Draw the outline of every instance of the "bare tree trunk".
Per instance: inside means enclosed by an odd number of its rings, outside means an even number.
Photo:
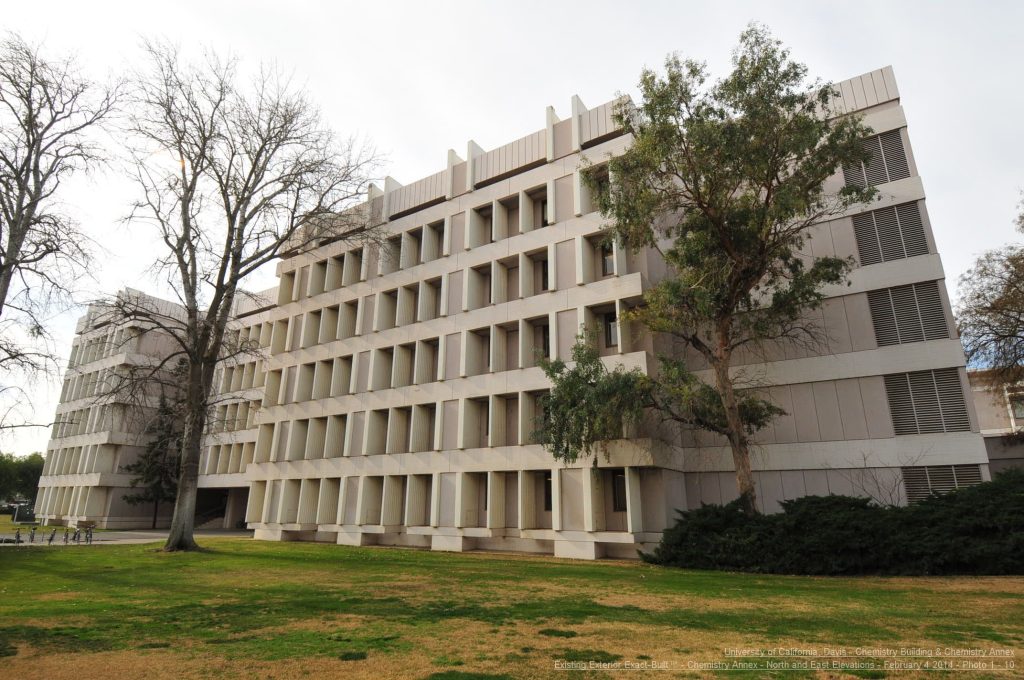
[[[745,433],[733,384],[729,374],[730,364],[728,353],[720,353],[714,362],[714,371],[718,390],[724,410],[729,432],[728,437],[732,452],[737,488],[746,514],[757,514],[756,499],[756,490],[751,468],[749,443]]]
[[[154,499],[154,510],[152,520],[152,529],[156,529],[157,527],[158,512],[159,504],[159,499]]]
[[[200,415],[194,411],[187,416],[181,451],[181,469],[174,511],[167,540],[164,547],[164,551],[195,550],[199,548],[194,539],[194,530],[195,512],[198,487],[198,469],[205,412]]]
[[[195,511],[198,489],[198,476],[199,462],[207,414],[207,403],[212,372],[212,368],[199,364],[191,367],[188,374],[187,399],[187,411],[181,445],[181,468],[175,505],[168,537],[164,547],[164,551],[199,550],[194,538]]]

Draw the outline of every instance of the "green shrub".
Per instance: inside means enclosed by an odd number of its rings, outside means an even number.
[[[989,482],[930,497],[909,507],[880,507],[863,498],[839,496],[810,496],[783,502],[780,514],[746,516],[737,500],[724,506],[706,505],[694,510],[679,512],[676,524],[664,532],[662,541],[651,554],[640,554],[648,562],[687,568],[816,575],[891,574],[1024,574],[1024,470],[1007,470]]]

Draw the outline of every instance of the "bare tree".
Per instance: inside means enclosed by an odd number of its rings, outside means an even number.
[[[156,372],[184,359],[186,370],[180,386],[184,412],[178,490],[166,551],[197,549],[193,534],[201,440],[207,423],[215,368],[224,355],[253,349],[231,339],[228,328],[244,279],[277,258],[338,240],[365,241],[372,237],[361,202],[376,164],[373,152],[351,140],[341,141],[324,125],[318,109],[300,89],[272,69],[262,69],[248,82],[240,76],[237,62],[208,53],[202,63],[184,60],[176,47],[163,43],[146,44],[147,66],[135,76],[131,98],[132,176],[141,191],[128,222],[153,227],[164,248],[153,268],[165,276],[183,311],[168,313],[151,304],[118,302],[122,316],[172,338],[174,347]]]
[[[120,88],[99,86],[78,73],[71,59],[50,60],[42,56],[38,47],[9,32],[0,42],[0,370],[6,377],[2,390],[8,394],[20,389],[7,381],[14,375],[33,377],[42,371],[55,367],[55,358],[47,345],[47,315],[57,304],[69,302],[74,280],[80,275],[89,259],[88,241],[75,220],[61,210],[58,195],[65,180],[77,172],[89,170],[102,160],[99,146],[92,132],[113,114]],[[0,421],[0,428],[16,426],[5,418]]]
[[[986,252],[979,256],[971,269],[962,275],[959,282],[960,301],[957,311],[960,333],[970,366],[986,369],[986,379],[996,390],[1017,389],[1024,380],[1024,244],[1013,243]],[[1019,231],[1024,232],[1024,199],[1019,206],[1020,212],[1015,221]]]

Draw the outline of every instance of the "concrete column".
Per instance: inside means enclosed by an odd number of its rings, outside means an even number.
[[[381,522],[383,526],[396,526],[402,524],[402,508],[404,492],[403,487],[404,476],[396,475],[384,476]]]
[[[347,419],[344,435],[343,448],[343,456],[348,457],[362,454],[360,447],[362,443],[355,438],[355,429],[354,424],[351,419]],[[364,430],[366,425],[366,412],[364,412]],[[354,418],[354,414],[347,414]]]
[[[316,521],[317,525],[331,524],[336,522],[339,505],[339,495],[340,480],[336,478],[329,478],[321,481],[317,506]]]
[[[88,517],[92,518],[101,516],[103,514],[106,504],[108,489],[104,487],[89,487],[84,509],[84,514]],[[228,506],[230,512],[230,502]]]
[[[422,263],[433,259],[436,254],[441,252],[442,245],[439,241],[436,231],[432,228],[430,228],[425,225],[421,232],[421,237],[419,259]]]
[[[520,529],[531,529],[536,527],[536,497],[534,480],[532,471],[520,470],[518,473],[518,513]]]
[[[459,419],[457,427],[457,448],[462,449],[467,448],[467,428],[477,426],[478,424],[473,414],[468,413],[469,406],[467,398],[459,398]]]
[[[627,252],[625,248],[619,244],[617,240],[612,241],[614,266],[615,268],[614,274],[617,276],[624,276],[627,272]]]
[[[436,381],[443,382],[445,378],[445,372],[447,349],[447,335],[442,333],[439,337],[438,342],[438,351],[437,370]]]
[[[589,532],[605,531],[604,500],[601,469],[594,467],[584,468],[583,486],[584,529]]]
[[[267,483],[264,481],[252,481],[250,486],[247,505],[244,518],[247,522],[254,523],[262,521],[262,512]]]
[[[584,174],[580,169],[574,171],[573,179],[574,193],[574,212],[575,216],[581,216],[588,212],[593,202],[592,192],[585,179]]]
[[[356,525],[362,525],[366,524],[369,510],[367,506],[368,502],[368,490],[369,476],[360,477],[357,485],[356,514]]]
[[[487,446],[492,447],[503,446],[506,442],[506,421],[505,410],[506,400],[500,396],[492,395],[489,397],[488,420],[488,439]]]
[[[574,95],[571,101],[572,118],[571,129],[572,151],[580,151],[582,139],[581,129],[582,115],[586,113],[587,109],[579,97],[580,96]]]
[[[316,523],[317,515],[317,506],[319,499],[321,483],[319,479],[306,478],[301,481],[300,487],[299,502],[297,517],[297,522],[301,524],[307,524]]]
[[[364,249],[360,260],[359,281],[365,281],[369,279],[370,261],[371,259],[369,249]]]
[[[518,420],[519,432],[519,444],[524,445],[530,442],[534,429],[534,419],[536,415],[536,407],[535,398],[527,392],[520,392],[518,400],[519,404],[519,416]]]
[[[492,471],[487,473],[487,528],[492,529],[501,528],[505,528],[505,473]]]
[[[560,479],[561,475],[561,468],[556,468],[551,471],[552,520],[552,529],[559,532],[562,528],[562,499]]]
[[[265,487],[264,501],[262,505],[262,512],[259,521],[265,524],[269,523],[273,523],[277,521],[277,512],[274,503],[280,491],[280,486],[282,482],[279,480],[267,480]]]
[[[409,426],[411,430],[410,437],[412,452],[430,451],[433,447],[433,443],[429,438],[431,426],[430,419],[432,415],[425,405],[413,405],[411,412],[411,422]]]
[[[552,243],[547,246],[548,283],[547,292],[553,291],[557,289],[558,264],[557,263],[557,249],[556,244]],[[552,203],[549,201],[549,209]],[[553,223],[550,219],[548,223]]]
[[[349,477],[342,477],[339,481],[336,516],[336,524],[341,525],[345,524],[345,519],[346,505],[348,501],[349,488],[348,481]]]
[[[534,263],[532,259],[523,253],[519,253],[519,298],[527,298],[535,294],[534,279]]]
[[[428,311],[432,309],[433,295],[432,296],[433,288],[425,281],[420,281],[418,287],[417,303],[415,313],[415,321],[427,321]],[[426,232],[434,233],[432,229],[425,229]]]
[[[492,232],[491,237],[492,241],[503,240],[509,236],[508,223],[508,209],[498,200],[492,200]]]
[[[436,472],[431,475],[431,485],[430,512],[429,523],[431,527],[438,527],[440,520],[440,508],[441,474]]]
[[[619,333],[618,353],[621,354],[631,351],[632,345],[631,329],[629,324],[625,321],[623,315],[626,309],[621,300],[615,300],[616,321]]]
[[[548,355],[551,359],[560,358],[566,359],[569,357],[558,357],[559,338],[558,323],[558,315],[556,311],[549,312],[549,313],[548,325],[549,323],[549,340]]]
[[[409,475],[407,479],[404,525],[407,527],[412,526],[421,526],[430,522],[429,511],[425,517],[423,509],[426,501],[429,481],[425,480],[423,476],[417,475]]]
[[[476,230],[477,224],[480,218],[474,209],[469,208],[464,211],[464,228],[462,250],[471,250],[476,245],[480,245],[474,243],[474,234]],[[466,306],[466,292],[468,288],[468,280],[463,288],[463,309],[465,312]],[[473,161],[469,161],[470,169],[473,165]]]
[[[510,370],[518,367],[505,366],[507,354],[507,333],[505,329],[493,324],[490,328],[490,355],[489,360],[490,372],[499,372],[503,370]]]
[[[385,177],[384,197],[383,218],[385,222],[389,220],[391,212],[391,194],[402,186],[397,180],[390,176]]]
[[[451,216],[446,216],[444,219],[444,224],[442,238],[440,246],[441,248],[440,252],[442,257],[446,257],[450,255],[452,251],[451,235]]]
[[[469,484],[469,479],[466,472],[456,472],[455,497],[455,513],[454,524],[457,529],[466,526],[466,514],[469,503],[467,484]]]
[[[468,192],[473,190],[476,182],[475,169],[475,158],[483,154],[484,150],[477,144],[471,140],[467,144],[467,162],[466,183],[465,190]],[[468,219],[467,221],[467,234],[468,232]]]
[[[448,273],[446,273],[441,276],[440,294],[441,298],[439,308],[439,317],[446,317],[448,314],[448,301],[449,279]]]
[[[576,264],[575,271],[576,285],[582,285],[594,281],[594,261],[593,250],[591,246],[590,241],[579,235],[575,237],[575,258]]]
[[[554,137],[554,127],[556,123],[560,122],[555,112],[554,107],[548,106],[546,110],[546,131],[545,137],[546,145],[546,158],[548,162],[554,161],[554,148],[555,144]]]
[[[286,479],[282,481],[280,497],[280,505],[278,511],[278,523],[291,523],[297,521],[298,509],[298,504],[300,492],[300,480]]]
[[[496,261],[492,261],[491,272],[491,301],[492,305],[502,303],[508,301],[508,284],[507,267]]]
[[[547,199],[546,208],[546,218],[548,225],[554,225],[556,213],[555,206],[555,181],[553,179],[547,181],[546,186]],[[553,243],[551,248],[554,248]]]
[[[413,294],[408,286],[403,286],[398,288],[395,312],[395,326],[406,326],[416,321],[417,315],[417,311],[415,302],[418,303],[418,296]]]
[[[438,451],[442,449],[443,437],[443,402],[435,402],[435,411],[434,440],[432,446],[433,450]]]
[[[636,533],[643,531],[642,508],[640,476],[640,468],[634,467],[626,467],[625,472],[627,515],[627,532]]]
[[[474,353],[475,343],[470,343],[469,330],[461,330],[461,350],[459,376],[465,378],[468,374],[468,370],[470,359],[476,357],[471,357]]]
[[[462,193],[462,187],[454,187],[454,174],[452,170],[454,166],[462,162],[462,160],[453,149],[449,149],[447,155],[447,165],[445,181],[445,198],[449,200],[454,196]],[[444,254],[448,254],[447,249]]]

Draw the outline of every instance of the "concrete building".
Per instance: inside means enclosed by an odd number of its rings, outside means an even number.
[[[86,521],[96,522],[101,528],[123,528],[166,526],[171,507],[159,508],[129,505],[122,497],[130,492],[131,477],[123,468],[135,461],[147,442],[147,420],[160,399],[157,392],[141,397],[141,403],[133,396],[112,393],[115,384],[133,370],[156,365],[173,350],[168,337],[135,323],[112,323],[113,308],[93,304],[78,322],[52,430],[36,501],[36,514],[49,523],[75,524]],[[177,305],[128,289],[120,296],[138,296],[172,315],[177,311]]]
[[[573,97],[570,116],[561,120],[549,107],[544,128],[488,152],[470,141],[464,158],[451,151],[443,171],[404,186],[391,179],[370,197],[370,211],[387,235],[383,249],[347,249],[340,242],[280,261],[276,305],[239,314],[237,331],[262,345],[264,357],[224,366],[219,385],[232,399],[214,420],[225,426],[209,435],[201,466],[205,488],[248,489],[245,519],[258,538],[418,546],[444,550],[523,550],[575,557],[628,556],[657,542],[677,509],[727,501],[736,496],[731,454],[721,438],[651,425],[609,445],[607,455],[568,466],[557,464],[531,437],[548,382],[536,363],[537,353],[566,358],[581,327],[592,329],[605,360],[650,371],[669,344],[618,320],[665,272],[665,264],[654,251],[635,253],[601,245],[602,219],[581,177],[584,158],[598,165],[630,144],[612,122],[613,101],[591,109]],[[784,498],[830,493],[869,495],[885,502],[907,502],[946,470],[962,485],[988,479],[988,466],[936,249],[893,71],[885,68],[839,83],[841,111],[860,113],[876,134],[864,142],[874,151],[871,163],[837,172],[826,189],[867,182],[880,188],[877,203],[815,227],[808,256],[851,256],[857,264],[848,286],[835,286],[815,318],[828,337],[818,348],[780,344],[742,359],[787,413],[758,435],[754,464],[760,507],[771,513]]]
[[[978,415],[980,430],[984,440],[989,461],[990,472],[994,474],[1010,467],[1024,467],[1024,438],[1021,434],[1024,430],[1024,387],[1018,390],[998,388],[991,384],[985,371],[969,371],[968,375]]]

